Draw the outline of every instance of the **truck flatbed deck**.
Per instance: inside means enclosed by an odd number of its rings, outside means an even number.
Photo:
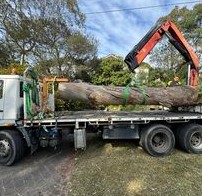
[[[163,110],[157,111],[142,111],[138,112],[116,111],[112,111],[114,112],[106,111],[102,111],[96,110],[98,111],[79,111],[73,112],[69,111],[65,112],[57,113],[55,117],[54,118],[40,119],[26,120],[25,122],[25,126],[37,126],[41,125],[52,126],[57,123],[58,126],[72,125],[75,126],[75,123],[87,123],[90,125],[103,125],[125,123],[123,122],[130,124],[134,124],[142,122],[143,123],[148,123],[151,121],[165,121],[169,123],[180,122],[188,122],[192,120],[202,119],[202,115],[201,113],[191,112],[179,112],[161,111]]]

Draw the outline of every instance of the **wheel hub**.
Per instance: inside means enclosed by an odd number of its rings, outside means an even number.
[[[197,148],[201,148],[202,144],[202,138],[201,134],[197,132],[198,133],[194,133],[191,138],[191,143],[193,147]]]
[[[10,150],[10,146],[8,141],[6,140],[0,140],[0,157],[4,157],[8,156]]]
[[[159,147],[163,145],[164,143],[164,137],[162,135],[158,134],[154,136],[153,140],[153,144],[155,147]]]

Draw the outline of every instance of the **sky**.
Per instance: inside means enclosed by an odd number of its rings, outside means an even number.
[[[97,39],[99,44],[98,47],[98,56],[103,57],[112,54],[118,55],[124,57],[129,53],[132,48],[136,45],[147,32],[150,28],[154,26],[157,20],[161,17],[166,15],[170,13],[177,3],[179,3],[178,7],[186,6],[191,9],[195,4],[202,2],[202,0],[197,2],[189,0],[123,0],[78,0],[78,4],[81,11],[86,14],[86,32]],[[113,10],[127,9],[130,8],[139,8],[132,11],[120,11],[104,13],[93,13],[96,12],[100,12],[104,11]],[[152,6],[165,5],[169,4],[174,4],[169,6],[164,6],[149,8],[140,9],[140,8]],[[194,3],[186,3],[184,2],[196,2]]]

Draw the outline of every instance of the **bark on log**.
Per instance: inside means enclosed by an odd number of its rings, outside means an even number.
[[[198,91],[189,86],[176,86],[174,87],[164,87],[154,88],[156,87],[135,88],[131,87],[129,95],[128,94],[127,104],[135,104],[156,105],[163,105],[167,107],[176,106],[187,106],[197,104],[198,96]],[[68,100],[78,100],[93,104],[100,105],[119,105],[123,103],[123,92],[126,87],[103,86],[99,86],[81,82],[82,83],[59,83],[59,95],[61,99]]]

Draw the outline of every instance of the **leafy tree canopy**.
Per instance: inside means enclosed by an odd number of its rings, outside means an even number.
[[[122,86],[128,84],[129,81],[132,76],[132,75],[129,70],[128,70],[126,65],[121,57],[113,56],[108,56],[110,57],[103,58],[100,64],[100,66],[98,72],[93,78],[93,82],[94,84],[105,85],[111,85]]]
[[[52,74],[63,75],[68,73],[67,71],[75,72],[80,69],[79,65],[85,64],[86,62],[95,58],[97,51],[97,41],[93,38],[85,33],[84,27],[85,23],[85,17],[83,13],[81,13],[78,7],[77,0],[51,0],[47,1],[35,0],[30,1],[28,0],[2,0],[0,7],[0,28],[1,40],[8,46],[9,50],[8,54],[13,54],[12,58],[23,63],[25,62],[25,56],[28,63],[37,64],[37,69],[40,74]]]

